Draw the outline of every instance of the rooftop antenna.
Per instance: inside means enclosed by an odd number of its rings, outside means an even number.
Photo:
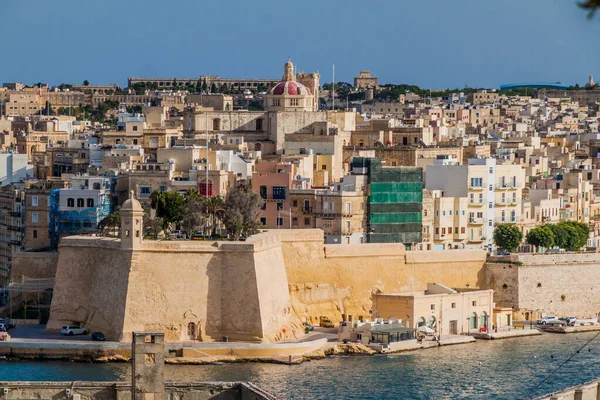
[[[332,107],[333,111],[335,111],[335,64],[333,64],[332,67]]]

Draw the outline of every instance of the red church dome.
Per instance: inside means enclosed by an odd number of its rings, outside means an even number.
[[[305,95],[310,94],[308,90],[305,86],[298,82],[292,81],[282,81],[270,90],[270,95]]]

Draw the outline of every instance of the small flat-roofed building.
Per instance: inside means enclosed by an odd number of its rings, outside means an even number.
[[[464,289],[460,291],[447,287],[439,283],[427,283],[427,290],[396,294],[373,294],[373,313],[374,317],[386,319],[403,318],[403,326],[418,329],[424,326],[431,329],[436,335],[461,334],[474,333],[484,328],[489,331],[495,326],[492,320],[493,311],[495,306],[493,300],[493,290],[474,290]]]

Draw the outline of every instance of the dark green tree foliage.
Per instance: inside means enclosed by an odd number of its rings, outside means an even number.
[[[554,233],[552,229],[549,225],[543,225],[530,230],[526,236],[526,241],[530,244],[537,247],[552,248],[555,244],[555,237]]]
[[[600,7],[600,0],[584,0],[586,1],[579,2],[579,6],[584,9],[588,11],[588,17],[591,18],[593,17],[595,13]]]
[[[501,248],[510,251],[514,250],[522,243],[523,235],[519,228],[516,225],[507,223],[503,223],[496,226],[493,238],[496,245]]]
[[[589,227],[585,224],[575,221],[566,221],[548,226],[550,226],[555,236],[555,245],[568,251],[575,251],[579,250],[586,245],[589,233]]]
[[[151,196],[152,204],[151,202],[152,208],[156,209],[156,216],[164,219],[165,225],[168,223],[177,223],[183,221],[184,211],[184,197],[180,194],[176,192],[162,192],[154,191]]]

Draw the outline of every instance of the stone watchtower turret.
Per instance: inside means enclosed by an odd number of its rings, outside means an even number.
[[[121,230],[121,250],[136,250],[142,248],[143,232],[143,219],[144,211],[139,201],[134,198],[134,192],[130,191],[129,199],[124,202],[120,210]]]

